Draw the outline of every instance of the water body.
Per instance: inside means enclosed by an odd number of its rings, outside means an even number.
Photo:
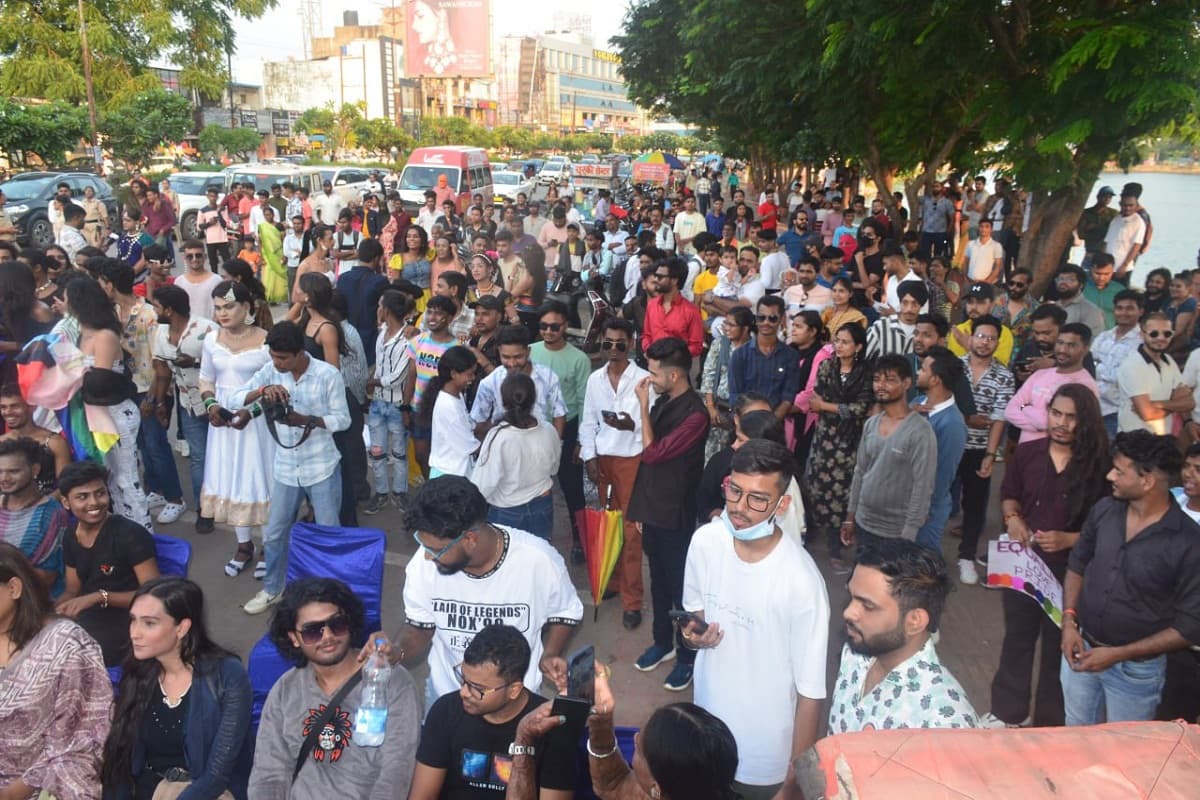
[[[1111,186],[1119,196],[1124,183],[1139,182],[1143,187],[1141,201],[1151,216],[1154,228],[1150,248],[1138,259],[1130,282],[1135,286],[1143,286],[1146,275],[1155,268],[1165,267],[1173,273],[1197,268],[1197,252],[1200,247],[1200,231],[1197,227],[1194,204],[1200,193],[1200,174],[1131,172],[1127,173],[1103,173],[1092,190],[1087,204],[1092,205],[1101,186]],[[1111,204],[1116,209],[1120,198],[1115,196]]]

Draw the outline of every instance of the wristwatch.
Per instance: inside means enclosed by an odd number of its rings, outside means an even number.
[[[514,742],[509,744],[508,753],[511,756],[515,756],[526,755],[531,757],[535,756],[535,747],[531,745],[521,745]]]

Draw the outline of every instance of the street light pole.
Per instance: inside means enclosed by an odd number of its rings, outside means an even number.
[[[88,106],[92,153],[93,161],[96,166],[98,174],[103,174],[103,157],[99,145],[96,108],[93,85],[91,56],[87,38],[86,24],[83,0],[78,0],[78,9],[86,95]]]

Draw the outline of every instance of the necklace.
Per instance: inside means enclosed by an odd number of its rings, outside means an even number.
[[[163,702],[168,708],[173,709],[178,708],[190,690],[191,684],[191,679],[185,689],[180,693],[179,697],[172,701],[163,685],[161,676],[158,680]]]

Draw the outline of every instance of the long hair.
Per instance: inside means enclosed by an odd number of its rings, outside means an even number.
[[[32,565],[20,549],[9,543],[0,541],[0,583],[7,583],[15,578],[22,583],[22,592],[15,605],[14,618],[7,636],[18,651],[31,641],[54,615],[54,609],[47,587],[37,576]]]
[[[230,278],[240,283],[248,289],[253,298],[251,313],[255,312],[258,304],[266,302],[266,293],[263,284],[255,277],[253,269],[249,263],[239,258],[234,258],[225,262],[222,268]]]
[[[17,261],[6,261],[0,264],[0,319],[19,344],[23,344],[23,332],[29,321],[35,302],[35,281],[31,268]]]
[[[114,713],[114,723],[104,744],[101,776],[103,787],[110,789],[129,783],[132,777],[132,752],[141,732],[143,711],[156,699],[161,669],[158,659],[139,660],[131,654],[125,660]],[[130,607],[142,596],[151,596],[160,600],[168,616],[178,623],[186,619],[191,621],[191,626],[180,642],[180,657],[184,664],[193,668],[193,683],[215,669],[217,662],[233,654],[209,639],[205,616],[202,590],[194,581],[178,577],[161,577],[145,582],[134,594]]]
[[[500,398],[504,412],[499,424],[491,430],[485,438],[478,459],[479,464],[486,461],[496,438],[504,428],[513,427],[520,429],[529,429],[537,426],[538,422],[532,411],[536,401],[536,386],[531,376],[518,372],[509,372],[500,386]]]
[[[1051,405],[1058,396],[1066,397],[1074,403],[1076,424],[1071,459],[1064,476],[1068,517],[1071,521],[1071,530],[1077,530],[1091,507],[1110,491],[1106,477],[1111,465],[1109,444],[1101,410],[1096,395],[1081,384],[1069,383],[1059,387],[1050,400]]]
[[[546,286],[546,278],[545,253],[539,246],[529,245],[519,254],[533,281],[533,287],[531,291],[532,300],[539,305],[544,297]]]
[[[298,322],[299,327],[305,331],[312,318],[311,312],[315,312],[332,323],[336,331],[339,353],[343,356],[349,355],[350,351],[340,324],[344,317],[334,306],[334,289],[329,279],[325,274],[314,272],[307,272],[299,278],[299,288],[308,298]]]
[[[439,361],[437,374],[431,377],[422,395],[422,399],[419,410],[419,418],[426,421],[431,420],[434,406],[442,389],[451,380],[453,372],[466,372],[474,369],[477,359],[470,349],[464,346],[457,345],[446,350]]]
[[[88,277],[78,276],[72,278],[67,284],[65,290],[68,310],[82,326],[97,330],[111,330],[120,337],[123,332],[113,304],[97,281]]]
[[[640,738],[640,749],[652,776],[662,789],[663,796],[691,800],[731,800],[736,797],[733,787],[738,761],[737,744],[728,726],[716,716],[693,703],[676,703],[658,708],[646,723]]]

